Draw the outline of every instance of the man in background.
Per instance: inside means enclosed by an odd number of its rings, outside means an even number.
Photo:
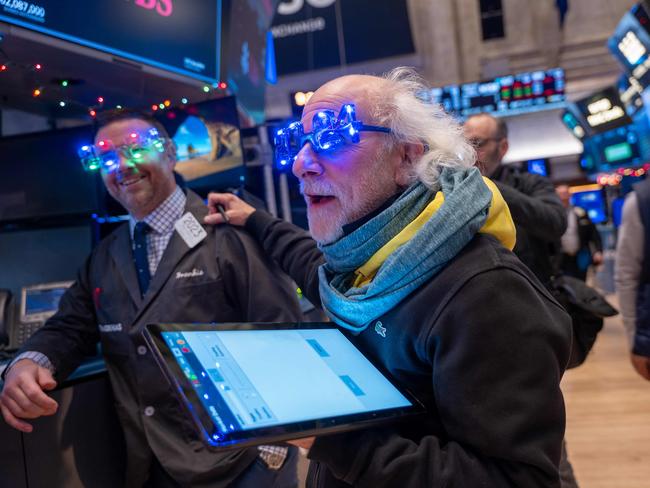
[[[489,177],[498,187],[509,208],[516,227],[517,239],[514,251],[521,261],[528,266],[544,285],[548,286],[554,273],[552,258],[556,244],[560,240],[566,229],[566,212],[556,193],[553,185],[549,179],[539,175],[523,172],[512,165],[505,165],[502,161],[509,148],[507,126],[504,120],[487,114],[479,114],[468,118],[464,125],[465,135],[476,148],[477,156],[477,165],[483,175]]]
[[[567,229],[561,238],[561,254],[559,258],[559,266],[563,273],[585,281],[587,272],[590,265],[599,265],[603,263],[602,242],[599,232],[585,210],[571,205],[571,195],[568,185],[557,185],[556,191],[566,211],[567,219]]]
[[[301,317],[295,290],[286,276],[264,256],[259,246],[245,232],[230,226],[203,228],[200,223],[207,212],[203,201],[192,190],[183,191],[173,178],[176,156],[173,143],[160,123],[143,115],[129,114],[105,122],[98,130],[88,166],[99,167],[107,191],[128,211],[130,219],[99,243],[77,275],[77,279],[61,300],[58,312],[28,340],[4,374],[5,384],[0,399],[0,408],[6,423],[27,434],[34,429],[26,420],[57,413],[57,403],[45,393],[63,381],[100,342],[126,441],[126,486],[157,488],[218,488],[297,487],[296,449],[283,446],[265,446],[221,454],[206,450],[140,334],[146,324],[158,322],[198,322],[299,321]],[[189,226],[194,232],[181,232]]]

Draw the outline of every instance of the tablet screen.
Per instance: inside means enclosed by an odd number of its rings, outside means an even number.
[[[336,328],[296,328],[249,330],[214,330],[214,325],[212,330],[177,330],[161,331],[160,335],[167,351],[167,361],[175,362],[177,367],[170,372],[182,372],[182,383],[192,385],[185,395],[190,403],[197,400],[216,428],[206,433],[217,443],[227,440],[234,442],[270,432],[284,434],[298,430],[338,425],[355,420],[372,419],[407,411],[417,405],[399,390]]]

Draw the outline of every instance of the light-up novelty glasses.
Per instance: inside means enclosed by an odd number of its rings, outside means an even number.
[[[389,128],[364,124],[356,119],[354,104],[345,104],[341,109],[337,117],[333,110],[323,110],[316,113],[313,118],[312,125],[312,132],[305,134],[303,124],[299,122],[293,122],[286,127],[277,131],[274,138],[275,152],[275,160],[278,167],[282,168],[293,163],[301,149],[307,142],[311,143],[314,151],[318,153],[333,151],[346,144],[360,142],[360,131],[390,133]]]
[[[101,140],[95,145],[85,145],[80,148],[78,152],[81,162],[85,170],[90,171],[94,171],[101,169],[106,172],[111,172],[118,168],[119,164],[119,152],[127,159],[127,166],[133,167],[137,164],[147,160],[147,156],[153,153],[162,153],[165,149],[165,138],[160,135],[158,130],[152,127],[143,133],[131,132],[128,136],[125,144],[117,146],[111,140]]]

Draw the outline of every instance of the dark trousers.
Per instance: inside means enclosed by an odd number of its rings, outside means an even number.
[[[232,483],[229,486],[229,488],[298,488],[298,477],[297,473],[298,451],[297,447],[290,447],[287,458],[281,468],[277,470],[271,470],[261,458],[257,457],[253,463]],[[150,477],[143,488],[181,488],[180,484],[173,480],[156,459],[154,459],[150,472]]]

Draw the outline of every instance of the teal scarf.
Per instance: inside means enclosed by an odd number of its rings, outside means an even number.
[[[492,193],[483,181],[480,172],[475,168],[461,170],[446,168],[440,174],[439,187],[445,197],[442,205],[413,238],[390,255],[382,265],[370,283],[357,288],[352,285],[355,277],[354,272],[419,215],[433,199],[436,193],[419,182],[412,185],[388,208],[353,232],[330,244],[320,246],[327,262],[319,268],[319,287],[322,304],[329,317],[339,325],[356,332],[361,332],[374,320],[392,309],[407,296],[438,273],[474,236],[486,221],[492,197]]]

